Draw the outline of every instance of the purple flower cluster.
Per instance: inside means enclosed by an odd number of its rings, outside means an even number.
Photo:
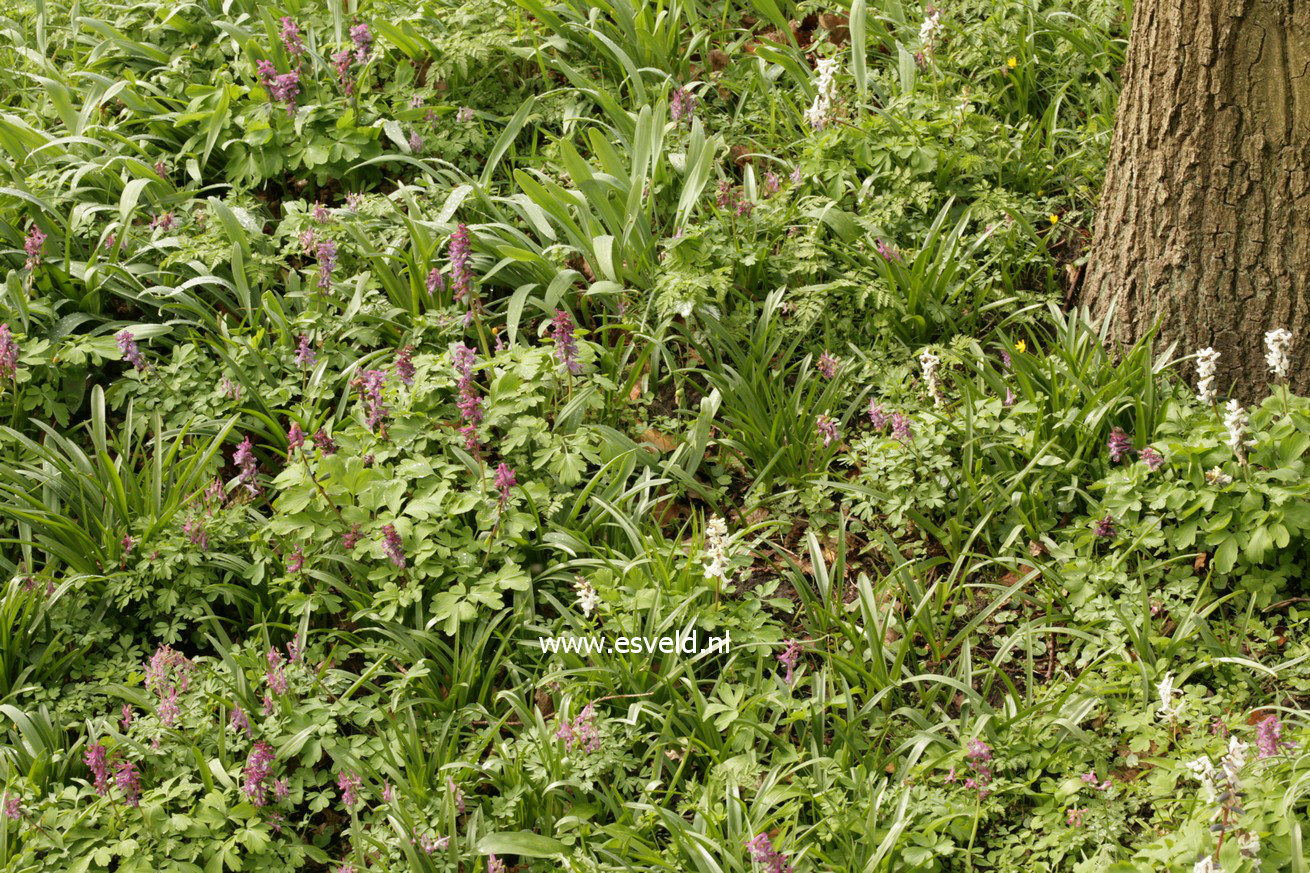
[[[889,416],[881,403],[871,400],[868,415],[875,428],[880,431],[890,424],[893,438],[907,445],[913,437],[909,418],[899,412],[894,412]]]
[[[3,801],[3,813],[6,818],[13,820],[19,819],[23,816],[22,801],[20,796],[16,794],[12,795],[6,794]]]
[[[745,843],[752,862],[760,865],[768,873],[792,873],[793,867],[789,864],[785,855],[774,848],[767,834],[763,832],[750,839]]]
[[[289,690],[289,684],[283,666],[283,658],[276,648],[270,648],[266,656],[268,668],[264,677],[271,693],[279,695],[286,694]]]
[[[555,346],[553,354],[557,361],[564,365],[572,375],[581,372],[582,366],[577,359],[577,351],[575,335],[575,327],[569,312],[557,308],[552,324],[552,336]]]
[[[1114,539],[1117,535],[1116,519],[1111,514],[1106,514],[1104,517],[1098,520],[1094,528],[1094,535],[1099,538],[1108,539]]]
[[[255,808],[267,805],[268,782],[272,772],[272,765],[276,759],[273,747],[263,740],[256,742],[249,755],[243,772],[244,778],[242,790]]]
[[[298,422],[293,422],[288,432],[288,439],[289,447],[288,458],[290,458],[291,453],[303,447],[305,440],[305,433]]]
[[[0,325],[0,378],[15,379],[18,365],[19,348],[7,323]]]
[[[430,297],[439,291],[444,292],[445,288],[445,279],[440,269],[434,267],[430,271],[426,279],[426,288],[427,292]]]
[[[406,566],[406,559],[401,536],[392,524],[383,524],[382,531],[384,539],[383,550],[386,555],[393,564],[403,570]]]
[[[367,405],[366,424],[370,430],[375,430],[380,422],[388,415],[390,410],[384,405],[383,391],[387,378],[387,371],[378,369],[365,370],[354,382],[358,388]]]
[[[473,120],[474,116],[474,110],[470,107],[464,106],[457,112],[456,121],[459,123],[467,123]]]
[[[294,115],[296,107],[296,99],[300,92],[300,74],[298,69],[293,69],[284,74],[278,74],[272,62],[265,60],[261,60],[256,63],[261,85],[267,90],[274,101],[285,103],[288,116]]]
[[[33,270],[42,263],[43,247],[47,237],[36,224],[32,224],[24,242],[24,250],[27,256],[25,268],[29,270]]]
[[[336,245],[333,240],[328,239],[317,244],[316,252],[319,268],[319,276],[317,287],[324,292],[330,290],[332,274],[338,263],[338,254]]]
[[[1260,758],[1276,756],[1282,749],[1294,747],[1294,743],[1282,740],[1283,727],[1277,715],[1270,715],[1257,724],[1257,745]]]
[[[194,669],[194,663],[180,653],[166,645],[161,645],[145,666],[145,684],[147,689],[158,698],[157,713],[165,726],[172,727],[180,714],[178,703],[179,693],[183,693],[189,688],[190,676]]]
[[[260,487],[256,479],[257,473],[257,463],[253,453],[253,448],[249,436],[245,436],[233,455],[232,461],[239,467],[239,483],[244,486],[251,495],[259,495]]]
[[[506,865],[494,853],[489,855],[487,864],[486,873],[506,873]]]
[[[785,641],[784,650],[777,655],[777,660],[785,667],[784,683],[790,687],[794,680],[794,669],[799,660],[801,649],[800,643],[793,639]]]
[[[499,506],[503,509],[509,498],[511,488],[517,484],[515,471],[506,464],[502,462],[498,464],[495,480],[495,486],[500,491],[499,502]]]
[[[361,528],[360,524],[353,524],[350,530],[342,533],[342,546],[345,550],[349,551],[355,548],[362,536]]]
[[[412,359],[414,348],[407,345],[398,352],[395,363],[395,371],[402,384],[408,387],[413,385],[415,369]]]
[[[135,764],[126,760],[121,760],[116,763],[115,783],[122,794],[125,802],[129,805],[135,807],[139,806],[141,787],[139,776]]]
[[[126,329],[117,334],[115,338],[124,359],[131,363],[137,371],[143,371],[147,369],[147,365],[138,347],[133,334]]]
[[[674,124],[679,124],[685,119],[690,124],[694,112],[696,101],[695,95],[688,91],[680,88],[673,90],[670,97],[670,111],[671,119]]]
[[[332,59],[339,82],[348,96],[354,93],[354,82],[348,76],[352,60],[351,52],[346,48],[332,55]]]
[[[989,745],[980,739],[975,739],[968,742],[965,756],[973,776],[966,779],[964,786],[969,789],[976,789],[981,797],[986,797],[990,792],[989,786],[994,776],[990,763],[993,759],[993,751]]]
[[[452,286],[454,293],[454,299],[458,302],[463,302],[472,295],[472,275],[470,267],[471,243],[467,226],[461,222],[451,237],[449,255],[451,267]]]
[[[588,752],[598,751],[600,747],[600,738],[593,705],[589,702],[570,722],[560,721],[554,737],[564,740],[566,750],[580,748]]]
[[[238,733],[245,733],[248,738],[253,738],[253,732],[248,716],[238,704],[233,710],[229,722],[230,726]]]
[[[288,573],[300,573],[303,569],[305,559],[302,546],[296,545],[286,563],[286,568]]]
[[[303,54],[306,50],[301,39],[300,30],[296,22],[288,16],[283,16],[281,20],[281,39],[286,50],[292,57],[297,57]]]
[[[482,399],[477,393],[473,375],[473,369],[477,352],[461,343],[454,345],[452,356],[454,367],[459,375],[457,386],[459,393],[457,405],[464,424],[459,431],[465,438],[466,448],[476,455],[479,450],[477,427],[483,418]]]
[[[877,238],[875,242],[875,247],[878,253],[884,260],[900,262],[902,260],[902,256],[896,248],[884,242],[881,238]]]
[[[721,209],[732,209],[737,216],[749,216],[755,205],[745,198],[742,190],[731,185],[727,179],[718,181],[716,197],[716,205]]]
[[[153,216],[149,226],[150,230],[159,230],[167,232],[173,229],[177,224],[174,214],[171,211]]]
[[[338,776],[337,784],[342,793],[343,804],[347,807],[353,807],[359,800],[359,790],[361,786],[361,780],[359,776],[348,770],[342,770]]]
[[[1126,457],[1130,457],[1133,452],[1131,440],[1121,428],[1114,427],[1108,441],[1107,446],[1112,463],[1117,463]]]
[[[840,365],[840,360],[833,356],[825,349],[822,355],[817,362],[816,367],[820,374],[825,378],[830,380],[834,378]]]
[[[101,744],[95,743],[88,746],[83,759],[93,778],[93,787],[98,794],[103,795],[108,791],[109,782],[108,749]]]
[[[350,27],[350,37],[355,47],[355,60],[362,65],[367,59],[373,40],[369,27],[366,23],[360,23]]]
[[[1147,465],[1149,471],[1154,472],[1164,465],[1165,459],[1157,450],[1149,446],[1142,449],[1139,453],[1139,459]]]
[[[840,439],[837,421],[833,417],[826,413],[819,415],[816,420],[816,431],[823,439],[823,443],[825,447],[829,446],[834,442]]]
[[[411,151],[417,153],[422,151],[423,147],[423,140],[422,138],[416,129],[412,129],[408,140],[408,144]]]
[[[337,447],[335,443],[322,427],[311,438],[316,448],[325,456],[330,456],[336,453]]]

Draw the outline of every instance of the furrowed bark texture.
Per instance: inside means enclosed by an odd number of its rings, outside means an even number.
[[[1264,359],[1263,332],[1281,326],[1293,331],[1291,382],[1299,394],[1310,391],[1310,103],[1310,0],[1139,0],[1135,9],[1114,137],[1081,299],[1099,315],[1116,305],[1111,334],[1117,344],[1133,343],[1161,319],[1160,345],[1177,341],[1180,356],[1210,345],[1221,353],[1219,387],[1248,404],[1262,398],[1269,378]]]

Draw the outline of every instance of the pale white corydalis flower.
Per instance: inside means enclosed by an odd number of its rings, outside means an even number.
[[[816,97],[810,107],[805,113],[806,122],[817,130],[822,130],[831,120],[833,106],[836,98],[835,73],[838,63],[837,59],[819,59],[817,63]]]
[[[1199,402],[1205,405],[1215,405],[1217,398],[1214,385],[1219,353],[1209,346],[1197,352],[1197,394]]]
[[[705,557],[703,561],[704,567],[704,575],[706,579],[717,579],[726,583],[729,563],[726,521],[717,516],[713,516],[707,524],[704,545]]]
[[[1208,485],[1219,487],[1224,487],[1233,483],[1232,477],[1228,475],[1219,467],[1215,466],[1204,474]]]
[[[1209,855],[1204,855],[1196,861],[1193,869],[1193,873],[1224,873],[1224,868]]]
[[[1220,775],[1209,757],[1201,757],[1189,762],[1185,766],[1191,777],[1200,783],[1202,794],[1202,800],[1207,804],[1215,804],[1218,799],[1218,792],[1217,781]]]
[[[931,352],[925,352],[919,358],[919,362],[922,368],[924,381],[937,407],[940,408],[946,406],[946,398],[943,391],[938,371],[940,364],[940,358]]]
[[[1185,700],[1178,700],[1175,704],[1175,697],[1181,697],[1183,692],[1174,688],[1172,673],[1167,673],[1157,685],[1157,692],[1162,701],[1156,712],[1161,719],[1172,722],[1177,720],[1183,711],[1185,704]]]
[[[1242,788],[1241,773],[1248,760],[1247,753],[1249,749],[1249,744],[1243,742],[1235,736],[1230,736],[1229,750],[1220,762],[1229,790],[1233,792],[1239,792]]]
[[[1292,333],[1284,328],[1278,328],[1265,334],[1264,340],[1266,347],[1266,362],[1274,377],[1275,381],[1280,382],[1286,379],[1290,366],[1289,348],[1293,337]]]
[[[931,57],[934,51],[937,39],[941,31],[940,11],[932,8],[925,18],[921,26],[919,37],[925,56]]]
[[[1246,431],[1248,424],[1248,416],[1236,399],[1230,399],[1227,404],[1224,419],[1224,425],[1229,434],[1228,444],[1241,464],[1246,465],[1245,448],[1249,443],[1246,439]]]
[[[579,575],[575,581],[574,588],[577,596],[576,603],[577,607],[583,612],[584,616],[589,618],[599,603],[598,595],[586,579]]]

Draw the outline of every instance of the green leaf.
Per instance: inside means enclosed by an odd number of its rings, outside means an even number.
[[[549,858],[566,854],[568,850],[567,846],[557,840],[527,831],[495,833],[483,837],[478,843],[476,850],[479,854],[517,855],[532,858]]]

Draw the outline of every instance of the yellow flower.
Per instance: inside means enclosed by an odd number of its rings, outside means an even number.
[[[1008,67],[1012,69],[1018,67],[1018,62],[1016,57],[1010,56],[1006,62]]]
[[[1058,224],[1059,220],[1059,216],[1053,213],[1049,216],[1049,220],[1052,225]]]
[[[1021,339],[1016,342],[1014,346],[1015,350],[1021,353],[1026,352],[1026,340]]]

